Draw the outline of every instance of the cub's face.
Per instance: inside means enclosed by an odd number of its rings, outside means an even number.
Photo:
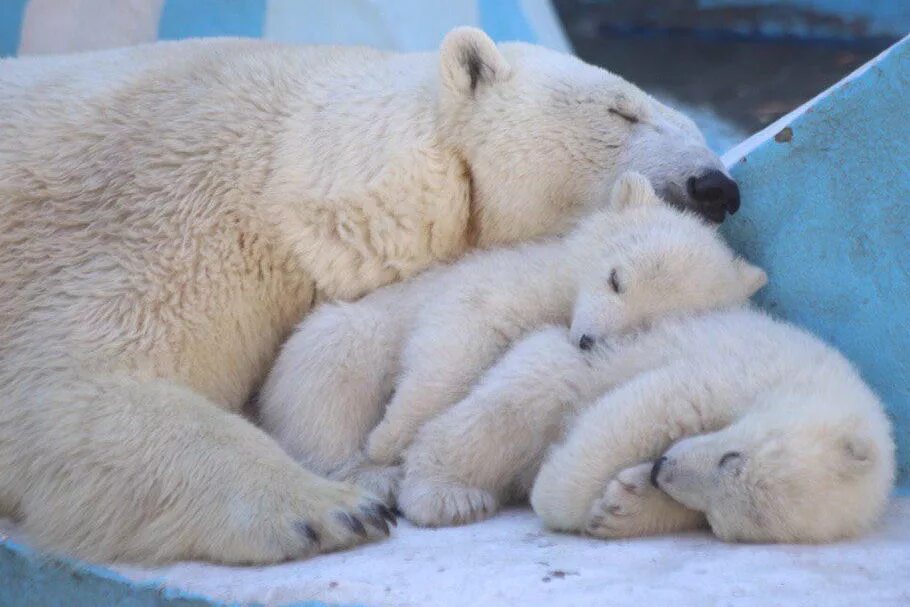
[[[599,339],[645,328],[652,322],[674,314],[692,313],[742,304],[767,281],[765,273],[736,256],[713,229],[693,214],[679,212],[662,203],[646,179],[636,174],[627,174],[620,178],[610,199],[615,220],[606,233],[588,229],[574,244],[587,258],[580,271],[578,293],[570,334],[574,342],[585,349]]]
[[[442,89],[440,97],[441,128],[463,156],[470,170],[478,228],[483,244],[527,239],[532,236],[564,232],[581,214],[603,206],[617,177],[625,171],[637,171],[649,179],[666,202],[692,211],[715,223],[739,208],[739,191],[717,156],[708,147],[702,134],[689,118],[660,103],[621,77],[567,55],[527,44],[495,45],[480,31],[464,28],[449,33],[440,51]]]
[[[890,486],[891,474],[886,453],[870,434],[848,422],[825,423],[822,414],[806,419],[784,413],[753,414],[720,432],[684,439],[667,451],[652,470],[652,482],[682,504],[705,513],[714,532],[726,541],[783,542],[823,542],[851,536],[865,529],[881,509]]]

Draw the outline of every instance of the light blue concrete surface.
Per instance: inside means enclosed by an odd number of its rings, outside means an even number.
[[[23,19],[25,9],[28,0],[0,0],[0,58],[15,54],[19,45],[20,37],[20,25]]]
[[[771,283],[757,296],[757,302],[775,314],[808,328],[828,340],[855,362],[865,378],[883,399],[894,424],[899,460],[899,482],[906,486],[910,472],[910,113],[910,39],[903,40],[859,76],[836,87],[770,136],[731,168],[742,189],[744,203],[740,212],[724,225],[724,232],[746,257],[768,270]]]
[[[168,588],[154,582],[134,582],[104,567],[87,564],[70,559],[53,557],[39,553],[22,544],[0,536],[0,607],[242,607],[238,604],[222,602]],[[285,605],[281,607],[360,607],[352,605],[331,605],[318,601],[306,601]],[[255,603],[244,603],[243,607],[256,607]]]

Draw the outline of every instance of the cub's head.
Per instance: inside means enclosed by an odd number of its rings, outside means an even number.
[[[618,76],[568,55],[537,46],[517,43],[495,45],[482,31],[462,27],[447,34],[440,51],[439,128],[443,140],[460,154],[470,172],[475,225],[481,244],[506,243],[565,231],[576,217],[601,205],[617,176],[628,169],[645,175],[668,204],[694,211],[713,222],[721,222],[727,213],[734,213],[740,205],[739,190],[692,120],[662,104]]]
[[[767,277],[762,270],[737,257],[714,229],[692,213],[679,211],[663,204],[646,178],[636,173],[626,173],[617,180],[611,195],[609,208],[582,220],[578,228],[569,237],[574,254],[578,257],[579,287],[570,334],[574,342],[586,350],[599,338],[644,328],[654,321],[670,315],[692,313],[740,305],[766,283]]]
[[[652,482],[682,504],[705,513],[714,532],[726,541],[781,542],[825,542],[853,536],[867,529],[882,511],[893,483],[894,467],[893,445],[884,416],[850,415],[833,417],[830,400],[824,406],[805,408],[803,402],[752,413],[720,432],[684,439],[668,450],[652,468]]]

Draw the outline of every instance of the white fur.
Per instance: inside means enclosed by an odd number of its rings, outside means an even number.
[[[638,328],[668,313],[698,310],[744,301],[765,279],[762,271],[736,258],[713,229],[695,217],[663,205],[642,175],[628,174],[616,183],[609,208],[585,218],[569,236],[511,249],[477,253],[449,267],[435,269],[406,283],[382,289],[356,302],[323,306],[306,319],[288,341],[261,391],[261,423],[291,455],[311,468],[336,478],[353,480],[394,495],[396,476],[380,469],[381,479],[362,469],[364,439],[370,461],[387,465],[395,463],[421,425],[465,396],[481,374],[517,339],[545,323],[569,323],[574,307],[583,306],[585,314],[576,313],[577,331],[618,334]],[[609,279],[615,270],[622,282],[620,294],[612,292]]]
[[[0,60],[0,513],[17,517],[36,544],[91,559],[159,560],[197,558],[234,562],[269,562],[362,541],[383,528],[373,496],[353,486],[326,481],[301,469],[273,440],[237,415],[268,369],[283,338],[317,300],[353,298],[465,252],[470,246],[509,243],[565,231],[578,216],[598,206],[620,167],[633,166],[675,185],[720,164],[692,124],[614,75],[567,56],[526,45],[495,45],[478,30],[460,29],[446,38],[439,53],[393,55],[360,48],[296,47],[241,40],[185,41],[79,55]],[[666,127],[661,159],[645,153],[654,136],[606,111],[625,102]],[[472,61],[483,67],[471,83]]]
[[[725,540],[821,542],[851,536],[868,529],[882,511],[894,478],[894,447],[888,421],[878,400],[842,355],[805,332],[746,308],[662,320],[638,335],[605,340],[590,352],[578,350],[561,327],[541,331],[516,344],[465,400],[424,427],[407,456],[399,501],[404,514],[423,524],[451,524],[489,516],[503,499],[526,491],[534,477],[531,505],[550,528],[608,537],[636,536],[692,528],[707,523]],[[484,509],[457,508],[462,493],[485,495]],[[649,483],[653,460],[665,455],[657,480],[662,491]],[[537,472],[550,441],[565,433],[565,441],[554,448]]]

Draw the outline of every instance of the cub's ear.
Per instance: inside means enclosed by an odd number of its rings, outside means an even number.
[[[840,469],[839,472],[845,478],[849,478],[865,472],[875,464],[876,451],[874,445],[863,437],[850,435],[841,438],[838,443],[840,451],[840,457],[837,461]]]
[[[494,43],[482,30],[469,27],[459,27],[449,32],[445,37],[440,48],[440,74],[442,85],[454,94],[465,96],[473,96],[478,89],[506,79],[509,75],[511,68]]]
[[[741,258],[736,258],[735,262],[746,297],[750,297],[760,289],[767,284],[768,278],[764,270],[747,262]]]
[[[615,183],[612,189],[609,206],[618,211],[637,206],[656,205],[660,202],[649,180],[642,175],[636,172],[629,171],[622,174]]]

